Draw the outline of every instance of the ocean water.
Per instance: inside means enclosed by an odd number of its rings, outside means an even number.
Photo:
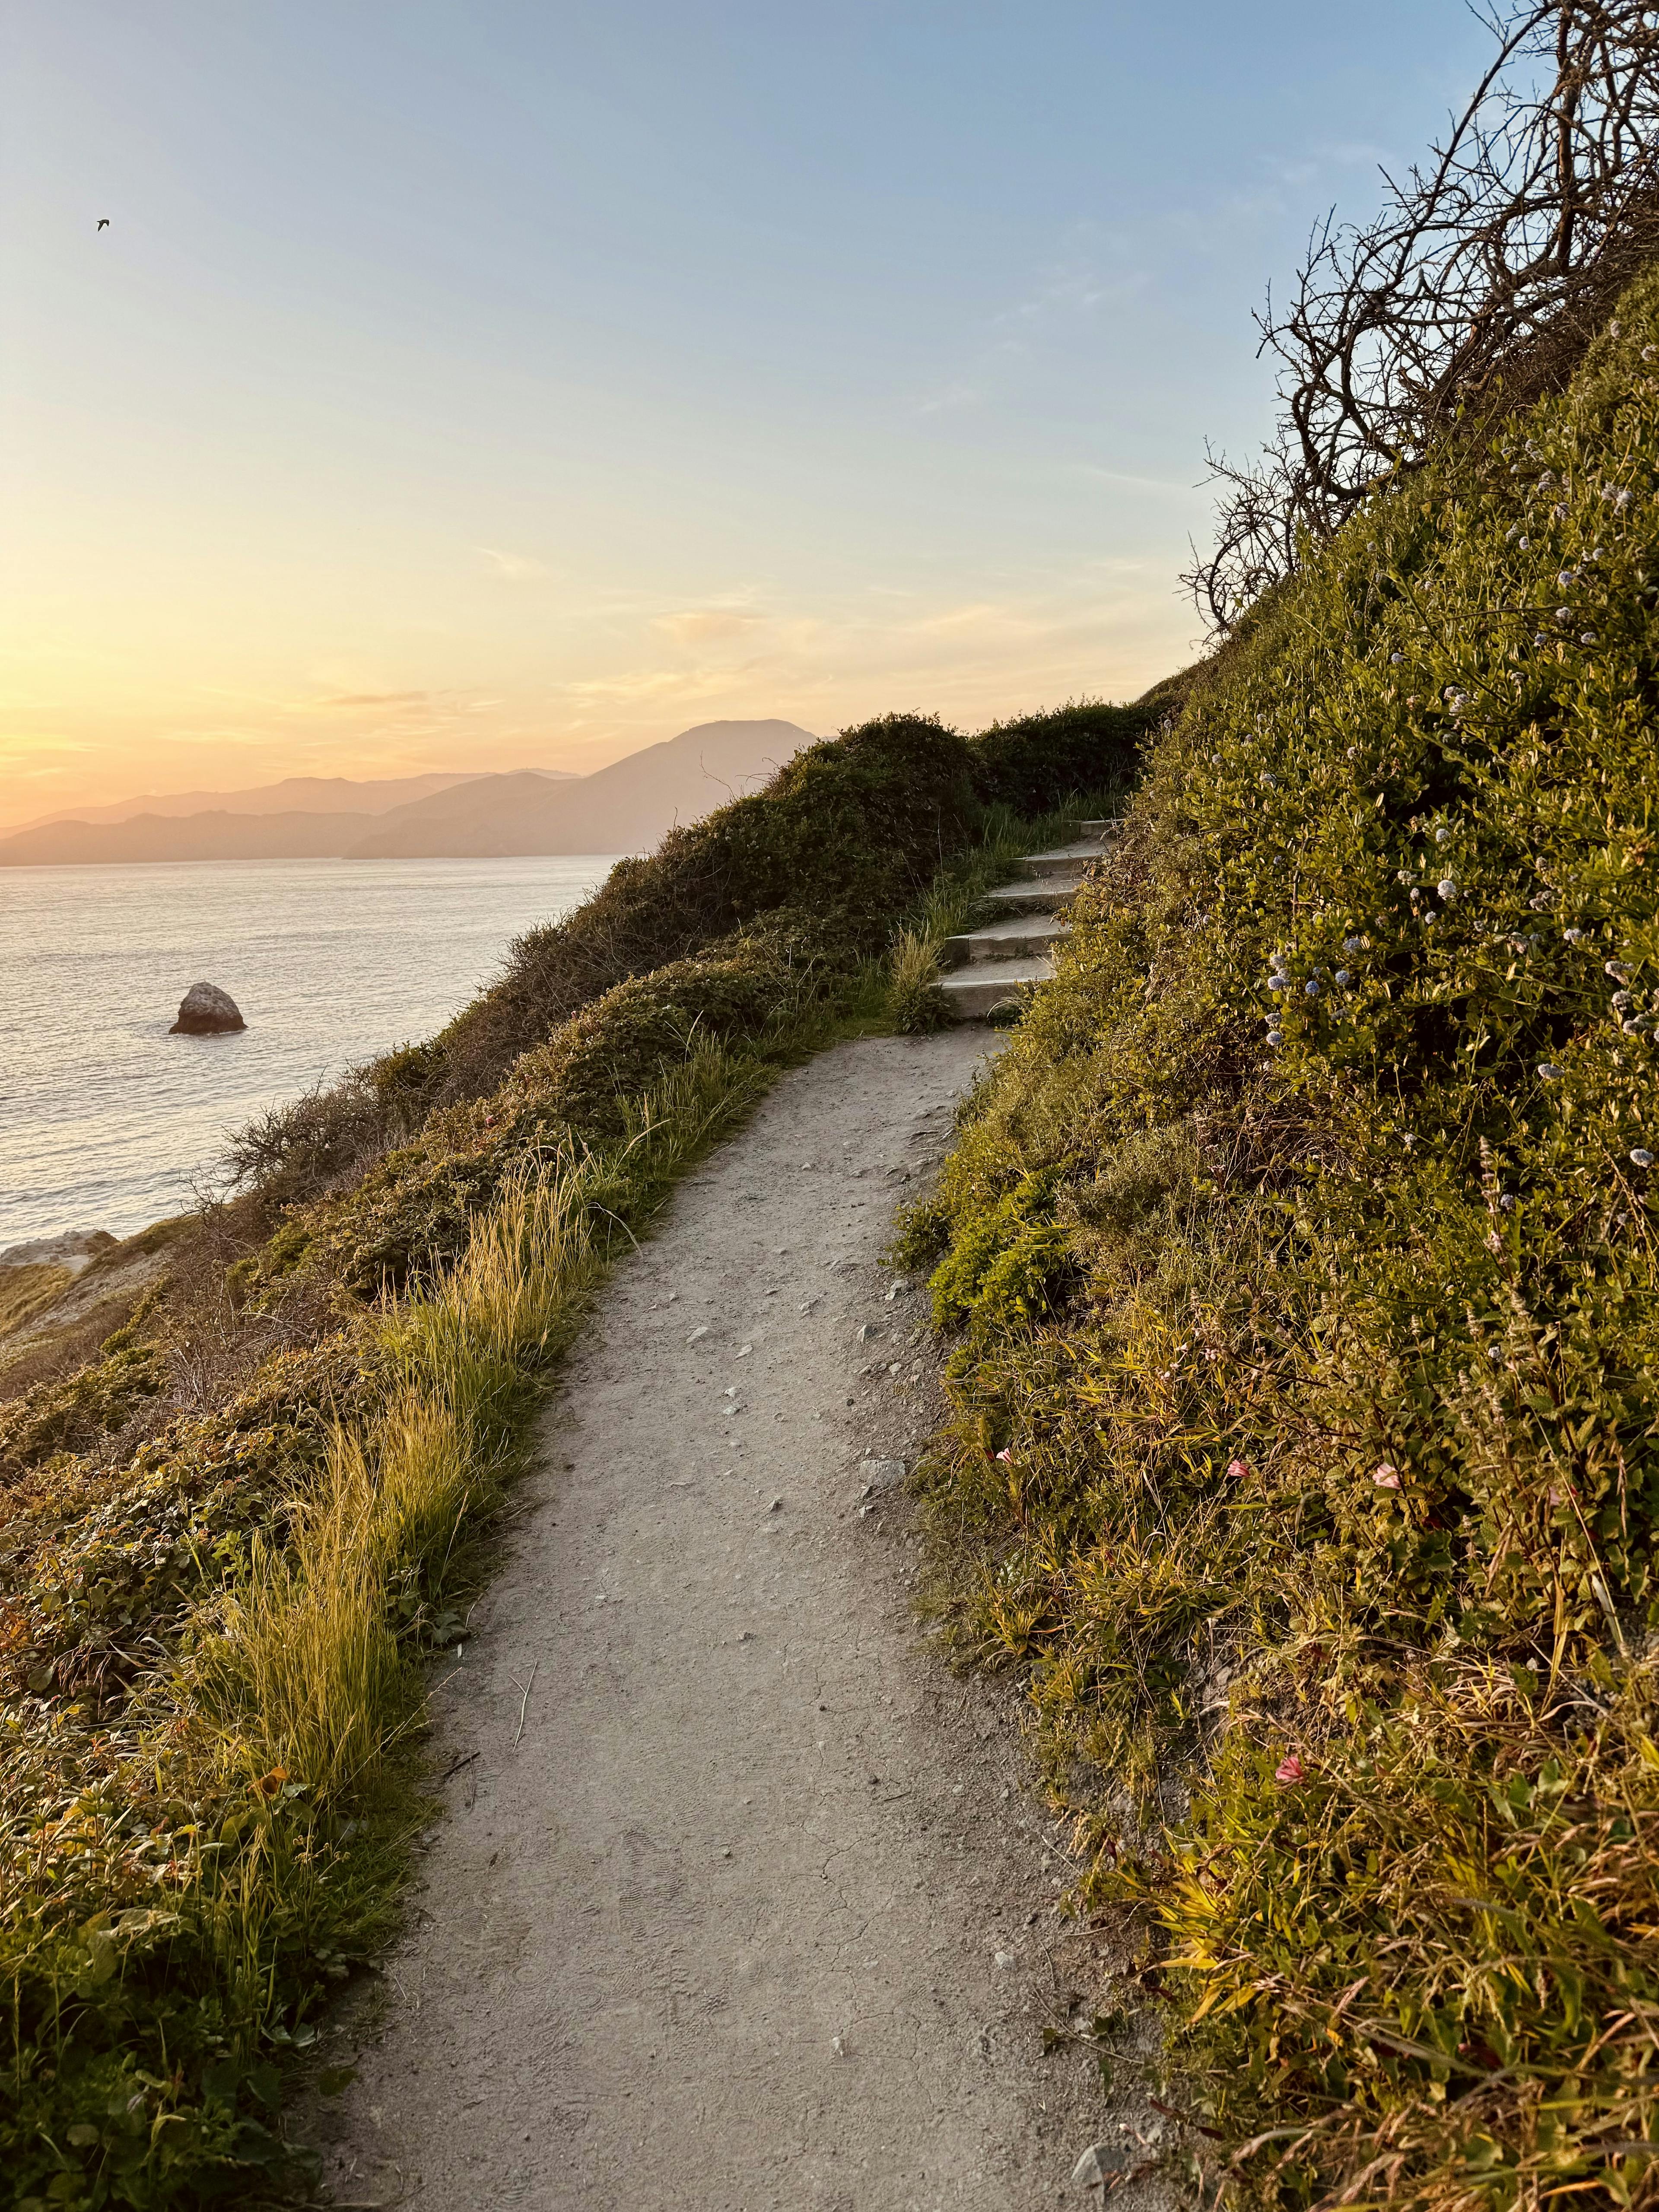
[[[189,1206],[199,1178],[211,1181],[225,1135],[264,1108],[392,1045],[432,1035],[495,973],[512,939],[530,926],[565,915],[601,883],[613,861],[608,856],[400,861],[284,860],[0,869],[0,1248],[67,1230],[104,1229],[121,1237]],[[199,979],[228,990],[249,1026],[231,1036],[197,1038],[167,1035],[185,990]]]

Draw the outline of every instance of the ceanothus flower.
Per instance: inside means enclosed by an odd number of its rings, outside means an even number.
[[[1334,980],[1338,986],[1346,988],[1352,981],[1351,971],[1345,968],[1336,971]]]
[[[1437,893],[1443,902],[1450,902],[1458,896],[1458,887],[1455,879],[1449,874],[1437,884]]]
[[[1629,1158],[1632,1163],[1639,1169],[1645,1170],[1652,1166],[1654,1156],[1651,1152],[1639,1146],[1630,1150]]]
[[[1559,1079],[1565,1072],[1560,1066],[1547,1060],[1539,1062],[1536,1072],[1540,1079],[1547,1082],[1552,1082]]]

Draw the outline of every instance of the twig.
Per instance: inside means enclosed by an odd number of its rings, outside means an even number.
[[[511,1743],[515,1748],[524,1732],[528,1698],[538,1670],[539,1663],[538,1660],[532,1665],[529,1682],[524,1685],[518,1724]],[[512,1678],[514,1681],[517,1686],[516,1678]]]

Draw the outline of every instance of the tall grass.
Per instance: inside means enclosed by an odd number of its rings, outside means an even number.
[[[453,1267],[387,1304],[374,1325],[373,1383],[340,1407],[316,1463],[202,1608],[137,1753],[120,1769],[127,1810],[102,1780],[40,1826],[20,1757],[0,1794],[19,1855],[0,1962],[8,1992],[9,2105],[0,2122],[21,2206],[169,2206],[215,2197],[234,2168],[245,2189],[293,2185],[294,2160],[268,2125],[281,2089],[272,2056],[306,2044],[331,1984],[391,1932],[409,1830],[426,1815],[418,1741],[431,1667],[487,1569],[492,1519],[525,1459],[538,1388],[572,1337],[613,1254],[629,1247],[684,1169],[748,1110],[785,1061],[811,1039],[803,1016],[735,1050],[689,1035],[682,1063],[622,1109],[622,1136],[605,1147],[550,1146],[478,1217]],[[131,1899],[125,1911],[86,1911],[104,1895]]]
[[[258,1541],[245,1582],[222,1601],[219,1636],[204,1644],[197,1676],[204,1699],[224,1718],[227,1753],[246,1772],[302,1784],[316,1804],[333,1804],[354,1790],[422,1710],[419,1662],[449,1598],[477,1573],[470,1540],[495,1509],[522,1456],[528,1377],[544,1370],[573,1335],[611,1254],[715,1133],[753,1102],[766,1078],[756,1057],[694,1040],[684,1066],[625,1109],[628,1133],[620,1146],[600,1152],[561,1146],[535,1163],[474,1225],[462,1257],[447,1273],[392,1304],[383,1327],[392,1382],[368,1425],[336,1425],[315,1486],[292,1503],[283,1539]]]

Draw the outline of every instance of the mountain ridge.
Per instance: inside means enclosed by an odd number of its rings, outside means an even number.
[[[394,806],[255,811],[218,806],[186,814],[147,811],[101,820],[88,816],[49,818],[0,836],[0,866],[98,865],[234,859],[502,857],[646,851],[677,824],[694,822],[746,789],[757,788],[813,736],[793,724],[775,719],[702,724],[586,775],[532,769],[453,778]],[[239,796],[252,797],[291,787],[360,792],[378,787],[343,779],[298,778]],[[379,787],[428,781],[420,779],[382,779]]]
[[[475,779],[477,770],[430,771],[402,777],[356,779],[345,776],[290,776],[269,784],[225,790],[208,789],[144,794],[96,806],[65,806],[0,827],[0,836],[16,835],[70,821],[104,825],[147,816],[160,818],[182,818],[202,812],[255,815],[301,812],[380,814]],[[574,775],[573,770],[538,769],[532,772],[554,781]]]

